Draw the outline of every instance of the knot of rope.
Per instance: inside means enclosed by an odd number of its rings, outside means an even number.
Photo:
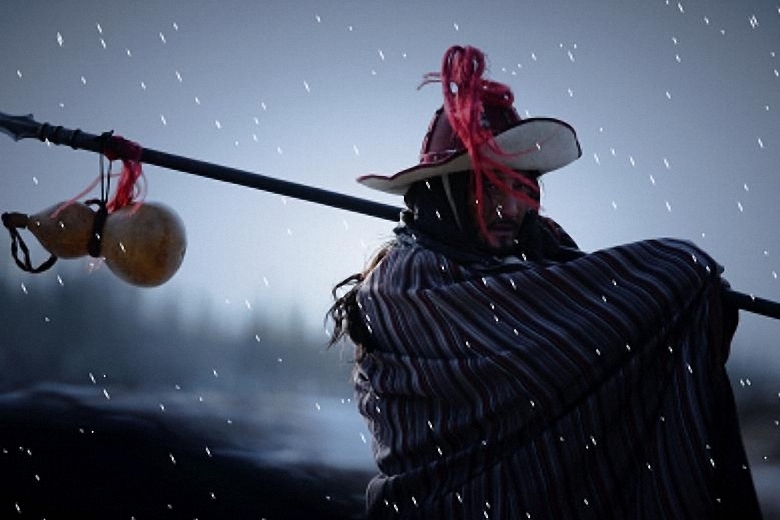
[[[2,224],[6,227],[9,232],[11,239],[11,252],[14,260],[18,267],[24,271],[31,273],[40,273],[46,271],[55,264],[57,257],[52,255],[45,261],[37,267],[33,267],[30,257],[30,252],[18,230],[26,227],[29,219],[28,216],[20,213],[3,213],[1,217]],[[20,248],[23,256],[20,259],[19,252]]]
[[[103,230],[109,211],[106,203],[104,199],[93,199],[85,201],[85,205],[95,205],[98,207],[93,222],[92,232],[87,247],[88,254],[94,258],[99,258],[101,255],[101,249]]]

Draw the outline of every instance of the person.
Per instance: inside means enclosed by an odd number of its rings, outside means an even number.
[[[356,347],[354,382],[359,412],[366,418],[379,471],[366,488],[367,513],[370,518],[523,519],[760,518],[761,514],[745,452],[725,365],[738,320],[737,311],[722,300],[722,268],[705,252],[685,240],[651,239],[586,254],[552,218],[540,215],[540,176],[567,166],[582,155],[574,128],[555,118],[520,118],[509,86],[485,79],[486,56],[477,48],[454,46],[446,51],[440,73],[426,75],[426,82],[441,81],[445,104],[435,114],[423,142],[420,163],[389,177],[375,174],[358,178],[365,186],[404,196],[405,208],[394,236],[361,271],[334,287],[332,342],[348,336]]]

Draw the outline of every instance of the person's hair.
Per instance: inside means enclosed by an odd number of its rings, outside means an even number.
[[[366,331],[363,323],[357,298],[357,293],[361,285],[370,272],[374,270],[385,257],[395,242],[391,240],[382,245],[370,258],[362,271],[351,275],[336,284],[331,292],[334,302],[326,313],[325,322],[332,321],[333,327],[327,347],[329,348],[341,340],[347,338],[354,343],[356,350],[356,360],[360,362],[366,350]]]

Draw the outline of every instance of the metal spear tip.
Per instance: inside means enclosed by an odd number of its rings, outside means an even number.
[[[9,115],[0,111],[0,133],[4,133],[16,141],[26,138],[36,137],[36,129],[38,125],[34,118],[33,114],[29,114],[20,116],[15,116]]]

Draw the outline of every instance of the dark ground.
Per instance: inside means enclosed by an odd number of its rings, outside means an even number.
[[[361,518],[364,504],[363,493],[370,474],[364,471],[335,468],[320,464],[270,463],[196,425],[188,424],[192,419],[167,415],[163,421],[157,414],[88,405],[74,393],[41,387],[0,396],[0,518],[91,519],[269,519],[338,519]]]
[[[371,464],[354,463],[337,466],[334,461],[344,462],[344,452],[328,460],[316,440],[333,435],[324,422],[310,423],[310,414],[294,400],[227,395],[204,394],[211,407],[198,403],[199,394],[179,392],[165,394],[115,391],[109,399],[98,386],[40,385],[23,390],[0,393],[0,519],[211,519],[363,519],[364,489],[374,470]],[[740,411],[743,434],[765,520],[780,519],[780,479],[777,402],[748,405],[743,402]],[[337,408],[323,404],[320,416],[337,425],[346,421]],[[356,451],[350,425],[335,434],[351,452]],[[339,405],[349,414],[354,403]],[[737,394],[746,388],[736,385]],[[160,398],[166,402],[163,414]]]

